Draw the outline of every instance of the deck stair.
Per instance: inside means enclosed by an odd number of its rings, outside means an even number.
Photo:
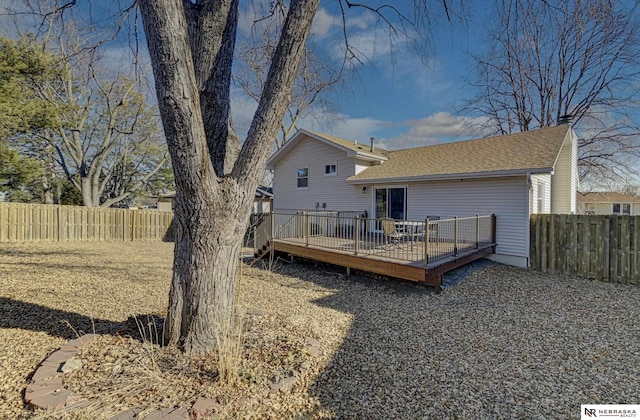
[[[273,215],[269,214],[263,217],[260,221],[260,223],[253,227],[254,258],[258,259],[263,258],[271,253],[272,243],[272,227]]]
[[[268,241],[268,242],[264,244],[260,247],[256,247],[254,250],[254,257],[257,259],[261,259],[267,256],[268,256],[271,251],[271,241]]]

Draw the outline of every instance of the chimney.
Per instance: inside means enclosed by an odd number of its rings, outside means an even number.
[[[558,126],[563,125],[572,125],[573,123],[573,117],[571,114],[567,114],[559,117],[557,123]]]
[[[370,137],[370,152],[374,152],[375,150],[374,144],[375,138],[376,137]]]

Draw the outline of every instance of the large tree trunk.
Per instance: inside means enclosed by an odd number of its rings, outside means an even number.
[[[230,191],[217,199],[208,194],[186,197],[181,194],[176,194],[175,209],[175,244],[173,280],[171,286],[165,332],[168,343],[179,344],[185,349],[192,352],[200,352],[210,350],[216,346],[216,332],[225,326],[225,322],[233,319],[235,299],[235,288],[241,241],[247,225],[249,201],[232,185],[228,185]]]
[[[80,181],[80,190],[82,198],[83,205],[87,207],[97,207],[99,203],[95,203],[93,198],[94,196],[91,186],[91,180],[87,177],[82,177]]]
[[[175,214],[176,243],[169,305],[165,327],[165,337],[169,344],[179,344],[186,352],[199,353],[211,350],[216,346],[216,330],[233,316],[237,267],[242,236],[247,228],[251,204],[273,142],[289,101],[293,83],[319,0],[292,0],[261,100],[251,125],[248,136],[237,157],[237,138],[228,125],[230,77],[238,15],[238,0],[200,1],[193,3],[189,0],[139,0],[154,73],[159,107],[174,171],[176,187]]]

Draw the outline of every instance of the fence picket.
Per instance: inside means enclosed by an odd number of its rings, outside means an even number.
[[[530,222],[531,242],[530,253],[531,267],[540,271],[569,274],[606,281],[640,285],[640,216],[592,215],[546,215],[532,215]]]
[[[71,206],[0,202],[0,242],[78,241],[147,240],[161,240],[172,237],[169,231],[172,227],[173,213],[154,210],[138,210],[99,208],[88,208],[80,206]],[[141,226],[132,226],[131,223],[139,223]]]

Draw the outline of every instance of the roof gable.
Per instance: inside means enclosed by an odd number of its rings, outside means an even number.
[[[388,161],[381,165],[372,166],[347,180],[353,182],[362,182],[384,180],[441,179],[459,177],[492,176],[515,174],[552,172],[563,144],[571,129],[570,125],[564,125],[531,131],[464,141],[387,152]]]
[[[371,152],[368,146],[344,139],[303,129],[299,129],[287,142],[268,159],[267,164],[267,169],[272,169],[275,164],[284,157],[301,141],[306,138],[310,138],[344,151],[348,156],[371,161],[381,162],[387,160],[388,151],[378,148]]]

